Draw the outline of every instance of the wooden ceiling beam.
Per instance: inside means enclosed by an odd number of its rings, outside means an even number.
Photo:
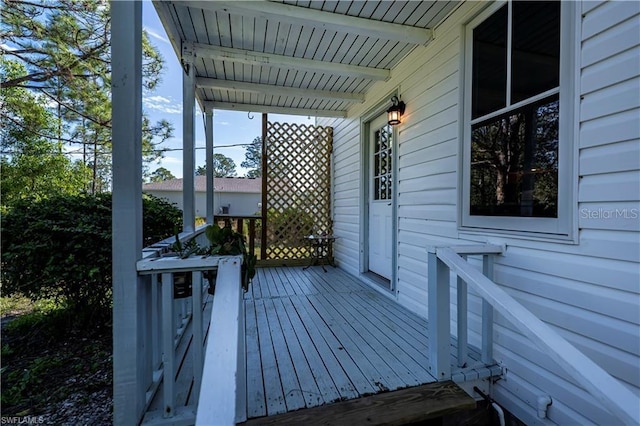
[[[363,94],[318,90],[295,88],[291,87],[233,81],[202,77],[196,77],[196,87],[226,90],[238,92],[245,92],[269,95],[319,99],[321,100],[357,102],[362,103],[366,99]]]
[[[348,115],[346,111],[338,110],[306,109],[302,108],[273,106],[252,104],[209,101],[205,101],[204,105],[207,110],[211,110],[215,109],[261,113],[266,113],[322,117],[329,117],[344,118]]]
[[[175,1],[174,4],[187,7],[213,11],[221,11],[285,22],[311,26],[327,30],[359,35],[386,40],[396,41],[416,45],[425,45],[433,39],[433,31],[428,28],[421,28],[351,16],[285,4],[265,1]]]
[[[364,78],[372,80],[388,80],[390,77],[390,70],[351,65],[331,62],[292,57],[274,54],[257,52],[249,50],[230,48],[198,43],[194,43],[194,49],[197,57],[207,58],[215,60],[228,61],[250,65],[275,67],[286,69],[294,69],[311,72],[316,72],[339,75],[349,77]]]

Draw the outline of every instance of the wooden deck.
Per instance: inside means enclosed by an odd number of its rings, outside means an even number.
[[[428,372],[428,350],[427,321],[379,292],[338,268],[327,267],[325,273],[319,265],[303,271],[301,267],[279,267],[259,268],[249,291],[244,295],[246,338],[247,420],[254,419],[361,398],[385,392],[414,387],[437,382]],[[190,349],[191,341],[187,334],[179,349],[176,391],[177,412],[193,410],[192,374]],[[499,367],[455,370],[453,377],[454,382],[485,378],[499,373]],[[151,405],[143,423],[157,421],[162,415],[162,386]],[[209,327],[211,300],[207,297],[204,309],[205,333]],[[480,364],[480,353],[470,348],[469,361],[475,365]],[[458,362],[452,354],[452,365]]]
[[[435,382],[427,369],[428,355],[427,321],[338,268],[328,268],[326,273],[318,266],[303,271],[300,267],[280,267],[259,269],[250,291],[245,295],[247,372],[247,419],[278,414]],[[491,374],[487,369],[486,374],[474,370],[474,377]],[[479,359],[479,353],[471,353],[471,358]]]

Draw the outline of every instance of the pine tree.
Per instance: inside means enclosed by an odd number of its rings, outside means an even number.
[[[1,7],[0,35],[4,41],[0,47],[4,57],[23,65],[22,73],[2,76],[2,92],[16,88],[24,89],[33,94],[39,103],[46,103],[51,111],[55,111],[57,127],[53,133],[49,132],[43,137],[56,142],[59,152],[63,152],[65,146],[82,153],[83,164],[91,168],[91,182],[87,189],[93,193],[108,189],[111,170],[111,75],[109,2],[105,0],[52,0],[44,2],[34,2],[19,0],[3,0]],[[144,157],[147,162],[162,157],[162,150],[157,146],[172,135],[172,126],[165,120],[153,124],[144,116],[143,121],[143,143]],[[145,90],[152,90],[159,82],[163,59],[143,34],[143,82]],[[43,133],[37,128],[25,128],[26,133]],[[2,121],[11,120],[2,109]]]

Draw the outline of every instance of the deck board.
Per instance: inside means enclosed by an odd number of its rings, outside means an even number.
[[[318,398],[323,398],[317,383],[298,339],[295,333],[293,326],[281,300],[273,298],[272,302],[280,324],[281,329],[291,360],[298,360],[293,367],[296,375],[299,380],[298,388],[289,390],[286,392],[298,392],[303,400],[302,406],[310,407],[318,404]],[[303,389],[302,383],[306,384]]]
[[[245,300],[245,317],[246,339],[245,337],[247,357],[246,361],[247,369],[247,400],[254,402],[247,409],[248,417],[260,417],[266,415],[266,410],[264,388],[260,356],[258,332],[254,300]]]
[[[303,396],[296,369],[293,364],[289,346],[293,346],[294,342],[286,340],[273,301],[278,299],[268,299],[264,301],[266,313],[269,320],[269,327],[271,335],[278,368],[278,371],[287,411],[293,411],[305,407],[305,400]],[[300,371],[304,363],[300,360]]]
[[[277,416],[251,419],[241,425],[244,426],[291,425],[319,426],[334,425],[392,425],[415,424],[432,424],[424,421],[454,413],[460,410],[473,410],[476,406],[475,400],[452,382],[437,382],[393,392],[389,392],[334,404],[327,407],[320,407],[288,413]]]
[[[269,327],[264,304],[266,299],[259,299],[255,301],[256,317],[258,329],[260,357],[262,368],[262,372],[264,383],[267,413],[269,415],[281,413],[286,411],[286,406],[276,358],[276,354],[273,347],[272,337]]]

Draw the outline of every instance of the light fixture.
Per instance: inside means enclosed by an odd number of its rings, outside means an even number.
[[[394,95],[391,99],[392,105],[387,111],[388,119],[388,124],[392,126],[396,125],[401,123],[401,118],[404,113],[406,107],[405,103],[399,100],[397,96]]]

